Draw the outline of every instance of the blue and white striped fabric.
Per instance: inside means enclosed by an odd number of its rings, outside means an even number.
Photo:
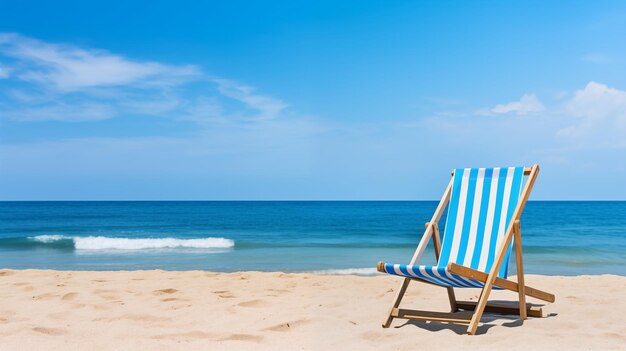
[[[477,168],[455,169],[452,188],[441,252],[437,266],[385,264],[384,268],[387,273],[407,277],[419,278],[439,285],[457,287],[483,287],[482,282],[462,277],[448,272],[446,266],[450,262],[488,273],[493,265],[497,250],[512,219],[513,213],[519,202],[523,180],[524,167],[511,167],[507,168]],[[508,264],[512,243],[508,248],[498,276],[506,279],[508,272]]]

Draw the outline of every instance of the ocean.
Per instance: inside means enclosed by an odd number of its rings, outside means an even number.
[[[324,274],[374,274],[377,260],[398,263],[408,262],[436,206],[436,201],[165,201],[78,202],[52,201],[48,202],[0,202],[0,268],[26,269],[105,270],[162,269],[168,270],[257,271],[314,272]],[[574,201],[529,201],[522,217],[522,228],[525,271],[529,273],[556,275],[604,274],[626,275],[626,202]],[[434,264],[433,249],[429,249],[422,263]],[[513,258],[510,263],[510,272],[516,272]],[[445,216],[440,223],[443,232]]]

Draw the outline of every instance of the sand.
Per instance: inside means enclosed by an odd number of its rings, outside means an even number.
[[[0,270],[0,350],[345,350],[444,350],[461,348],[465,350],[565,349],[572,350],[607,349],[626,349],[625,299],[626,277],[606,275],[597,276],[557,277],[527,275],[526,280],[528,285],[555,293],[557,301],[544,307],[544,318],[532,318],[522,323],[515,318],[486,314],[476,336],[464,335],[465,326],[440,323],[410,322],[395,319],[391,328],[383,329],[380,324],[401,279],[389,276],[369,277],[247,272],[226,274],[200,271],[175,272],[169,271],[103,271]],[[402,307],[446,311],[448,304],[444,289],[416,282],[409,289]],[[457,297],[477,299],[478,289],[457,289]],[[515,299],[516,293],[498,291],[493,294],[494,300]],[[542,303],[531,298],[529,302]]]

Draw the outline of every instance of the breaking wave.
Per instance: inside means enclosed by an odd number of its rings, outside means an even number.
[[[226,249],[234,247],[235,244],[233,240],[225,238],[213,237],[190,239],[164,238],[122,238],[99,236],[74,237],[59,235],[41,235],[27,238],[30,241],[35,244],[52,245],[52,246],[61,247],[71,244],[76,250],[132,250],[155,249],[172,249],[183,248],[206,249]]]

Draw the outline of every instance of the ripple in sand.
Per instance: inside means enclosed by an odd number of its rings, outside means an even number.
[[[36,332],[52,336],[57,336],[62,335],[67,333],[67,331],[63,329],[53,328],[39,327],[35,327],[31,329]]]
[[[263,337],[261,336],[249,334],[231,334],[224,337],[217,339],[219,341],[238,341],[251,342],[260,343],[263,339]]]
[[[65,293],[67,294],[63,295],[61,299],[66,301],[73,300],[78,294],[75,292],[71,292],[69,293]]]
[[[173,288],[168,288],[166,289],[162,289],[153,291],[153,292],[155,295],[172,294],[178,292],[178,290]]]
[[[270,305],[269,303],[263,300],[258,299],[254,299],[256,300],[245,301],[237,304],[238,306],[245,307],[265,307]]]
[[[219,297],[224,298],[235,298],[236,296],[231,292],[227,290],[221,290],[217,291],[213,291],[214,294],[218,294]]]

